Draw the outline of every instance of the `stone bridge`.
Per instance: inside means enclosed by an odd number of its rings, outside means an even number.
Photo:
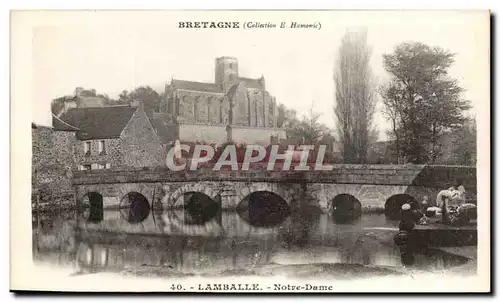
[[[344,198],[360,203],[362,209],[366,211],[375,210],[383,210],[390,204],[398,206],[402,201],[412,198],[420,201],[427,195],[431,203],[435,201],[437,193],[443,189],[448,188],[458,181],[466,188],[467,199],[476,201],[476,167],[451,166],[409,165],[402,166],[388,165],[335,165],[332,171],[243,171],[216,171],[199,169],[195,171],[172,172],[165,167],[149,168],[119,168],[104,170],[78,171],[73,174],[73,183],[77,205],[84,202],[86,196],[94,195],[101,196],[104,208],[119,207],[130,194],[141,196],[143,200],[148,202],[151,208],[173,208],[182,206],[186,193],[200,193],[219,203],[222,209],[234,209],[247,197],[256,192],[270,192],[280,197],[292,208],[299,206],[313,207],[325,212],[332,203]]]

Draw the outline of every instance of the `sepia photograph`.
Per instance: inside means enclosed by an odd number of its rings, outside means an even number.
[[[328,10],[294,11],[169,10],[133,11],[33,11],[11,11],[11,150],[10,251],[12,291],[229,293],[450,292],[491,292],[490,203],[490,12],[477,10],[447,11],[342,11]]]

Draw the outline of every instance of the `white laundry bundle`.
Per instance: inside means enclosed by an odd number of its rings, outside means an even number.
[[[442,203],[444,202],[444,198],[448,198],[448,201],[447,206],[450,207],[457,207],[464,203],[465,201],[465,190],[463,186],[460,186],[458,190],[453,187],[445,190],[440,191],[437,196],[436,200],[436,204],[438,207],[442,207]]]

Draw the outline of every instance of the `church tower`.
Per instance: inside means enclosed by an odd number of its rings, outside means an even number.
[[[215,83],[220,86],[225,93],[236,83],[238,75],[238,62],[236,58],[232,57],[220,57],[216,58],[215,65]]]

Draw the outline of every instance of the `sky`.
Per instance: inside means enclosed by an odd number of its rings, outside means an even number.
[[[96,90],[115,99],[122,90],[130,90],[146,84],[161,92],[171,78],[213,83],[215,57],[232,56],[238,59],[240,76],[257,78],[264,74],[268,89],[278,102],[296,110],[300,114],[306,114],[310,108],[321,114],[321,122],[335,129],[333,108],[335,104],[333,74],[341,39],[347,29],[366,29],[372,53],[370,64],[378,84],[388,82],[388,74],[383,70],[382,55],[393,51],[395,46],[406,41],[418,41],[433,46],[439,46],[457,54],[450,73],[466,91],[463,96],[472,102],[473,108],[470,112],[473,116],[480,104],[490,102],[483,81],[489,81],[489,74],[484,73],[489,57],[489,16],[483,12],[447,11],[389,11],[354,11],[237,11],[173,11],[109,12],[47,12],[42,16],[31,16],[32,30],[32,118],[35,123],[47,125],[51,123],[50,102],[56,97],[72,94],[77,86]],[[227,21],[275,23],[279,26],[280,22],[321,23],[321,29],[177,29],[178,21]],[[379,139],[385,140],[388,123],[381,114],[379,102],[374,123],[380,133]]]

